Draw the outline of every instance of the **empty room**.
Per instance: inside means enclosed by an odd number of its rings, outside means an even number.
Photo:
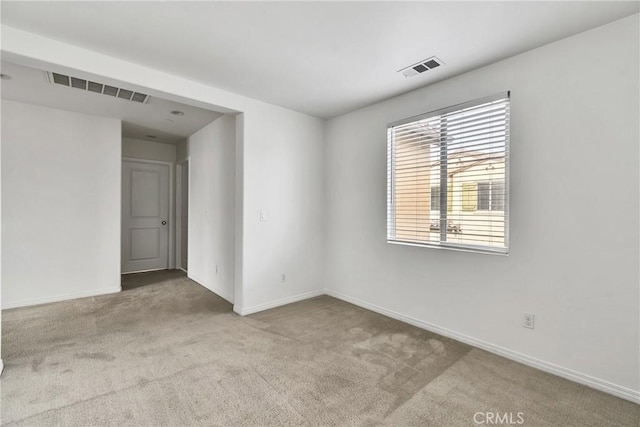
[[[21,426],[488,426],[640,426],[640,1],[495,2],[241,1],[1,2],[0,151],[1,424]]]

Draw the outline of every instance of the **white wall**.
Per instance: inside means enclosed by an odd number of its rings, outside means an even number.
[[[323,169],[323,121],[276,107],[266,107],[239,116],[241,136],[237,138],[235,117],[225,115],[189,138],[190,180],[188,272],[190,277],[235,304],[233,310],[245,314],[306,297],[323,293],[323,267],[324,225],[322,215],[324,196]],[[260,221],[260,211],[266,212],[266,221]],[[234,217],[242,226],[234,230]],[[282,283],[282,274],[287,277]],[[216,264],[219,272],[215,274]]]
[[[2,243],[1,245],[2,237],[2,196],[1,198],[2,190],[2,154],[2,138],[0,134],[0,308],[2,307],[2,248]],[[2,340],[0,336],[0,375],[2,374],[4,367],[3,359],[1,358],[2,354],[1,349],[1,344]],[[0,119],[2,116],[2,104],[0,101]],[[0,325],[2,324],[2,312],[0,309]],[[1,326],[0,328],[0,334],[1,336]],[[0,131],[1,129],[1,122],[0,124]]]
[[[231,115],[224,115],[188,138],[188,142],[191,159],[189,165],[190,169],[188,251],[188,276],[197,282],[229,301],[233,302],[234,298],[235,210],[235,117]]]
[[[640,399],[639,261],[639,84],[638,15],[584,33],[328,121],[326,162],[327,210],[327,288],[339,295],[475,343],[540,366],[629,398]],[[386,194],[386,124],[397,120],[507,90],[511,90],[511,244],[509,257],[386,244],[385,238]],[[520,327],[520,315],[525,312],[537,315],[535,331]]]
[[[122,140],[122,157],[127,157],[176,163],[177,146],[173,144],[168,144],[155,142],[123,137]]]
[[[181,215],[181,239],[180,244],[181,248],[180,257],[180,268],[188,269],[188,210],[189,188],[189,162],[183,162],[181,170],[182,176],[181,182],[182,186],[182,202],[181,207],[182,212],[175,214],[177,215]],[[180,162],[188,158],[189,154],[189,148],[188,141],[186,140],[177,144],[176,149],[176,161]]]
[[[189,188],[189,162],[183,162],[180,169],[181,177],[181,197],[180,212],[176,214],[181,216],[180,226],[180,243],[181,247],[179,268],[188,269],[188,232],[189,228],[188,224]]]
[[[324,203],[324,121],[282,109],[264,108],[244,114],[243,192],[244,220],[242,257],[243,267],[241,306],[234,308],[242,314],[260,310],[269,306],[323,293],[324,250],[324,223],[323,219]],[[260,221],[260,211],[266,211],[266,221]],[[286,282],[281,281],[282,274],[286,274]]]
[[[178,143],[176,147],[176,161],[181,161],[188,157],[189,154],[188,143],[186,139],[185,141]]]
[[[21,306],[71,298],[120,291],[120,196],[121,128],[119,120],[102,118],[2,100],[2,308]]]

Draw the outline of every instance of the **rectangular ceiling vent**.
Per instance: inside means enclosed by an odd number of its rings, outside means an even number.
[[[405,68],[398,71],[402,73],[406,77],[411,77],[425,72],[438,67],[445,64],[441,60],[434,56]]]
[[[146,94],[112,86],[92,81],[51,72],[47,72],[48,79],[51,84],[57,84],[96,93],[144,104],[148,103],[150,97]]]

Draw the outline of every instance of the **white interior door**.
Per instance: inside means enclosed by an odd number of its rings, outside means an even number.
[[[169,166],[163,164],[147,163],[125,160],[122,166],[122,253],[121,268],[124,273],[163,269],[168,269],[169,223]]]

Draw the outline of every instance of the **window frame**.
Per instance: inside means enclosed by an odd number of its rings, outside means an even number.
[[[386,223],[387,231],[387,243],[403,245],[488,254],[508,256],[510,251],[510,208],[510,143],[511,137],[510,126],[511,94],[509,90],[497,94],[435,110],[389,123],[387,127],[387,219]],[[443,115],[500,100],[504,100],[508,105],[508,112],[505,125],[504,162],[504,181],[500,180],[504,186],[504,207],[502,211],[497,210],[494,212],[503,212],[504,218],[504,247],[493,247],[486,245],[478,245],[453,242],[440,238],[437,243],[403,241],[390,239],[390,229],[392,218],[395,229],[395,183],[393,177],[391,176],[395,162],[393,146],[393,131],[395,127]],[[440,225],[441,234],[447,234],[447,213],[440,214]],[[441,191],[440,210],[444,200],[449,206],[450,200],[448,195]],[[440,170],[445,177],[445,181],[448,190],[450,190],[446,176],[446,166]],[[479,194],[476,193],[476,207],[479,211]],[[492,214],[491,205],[492,201],[490,196],[490,209],[482,211]],[[438,186],[429,187],[442,187],[442,182]],[[428,211],[433,212],[431,206]],[[446,147],[443,151],[446,155]],[[441,227],[444,221],[445,227]]]

